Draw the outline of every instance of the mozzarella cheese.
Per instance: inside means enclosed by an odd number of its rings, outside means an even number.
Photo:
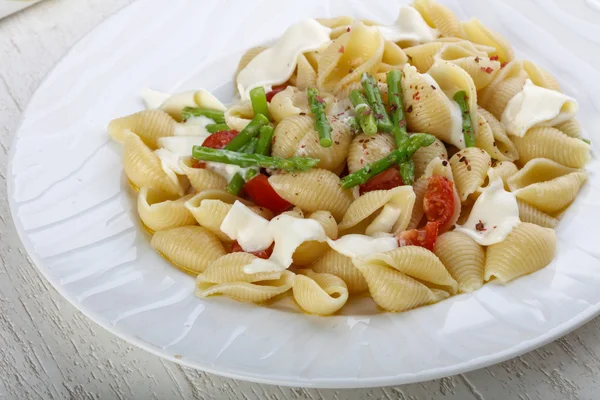
[[[520,137],[523,137],[529,129],[535,126],[552,126],[568,120],[574,117],[578,110],[578,104],[576,100],[562,93],[535,85],[532,81],[528,79],[525,84],[522,90],[509,101],[501,117],[501,121],[506,128],[509,134]]]
[[[415,8],[408,6],[401,6],[396,22],[389,26],[377,26],[385,39],[394,42],[406,41],[423,43],[431,41],[437,38],[439,34],[437,30],[431,28]]]
[[[249,252],[253,252],[267,249],[273,242],[273,237],[268,229],[269,221],[255,213],[239,201],[236,201],[228,213],[220,226],[220,230],[227,235],[231,239],[237,241],[244,251]]]
[[[398,247],[398,242],[396,238],[392,236],[386,236],[374,237],[357,234],[351,234],[340,237],[342,238],[335,240],[328,240],[330,247],[339,253],[349,257],[365,256],[376,253],[386,252],[394,249]]]

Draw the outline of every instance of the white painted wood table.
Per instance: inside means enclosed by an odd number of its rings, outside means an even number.
[[[325,390],[290,388],[262,385],[222,378],[186,368],[159,358],[116,338],[85,317],[58,294],[40,275],[25,253],[12,224],[6,196],[6,166],[10,144],[22,111],[45,74],[73,44],[94,26],[133,0],[47,0],[0,22],[0,398],[13,399],[207,399],[220,398],[243,399],[461,399],[600,399],[600,319],[596,319],[567,336],[521,357],[481,370],[439,380],[396,387],[353,390]],[[600,62],[599,55],[591,55],[591,61]]]

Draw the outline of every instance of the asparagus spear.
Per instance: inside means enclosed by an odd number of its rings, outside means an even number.
[[[259,140],[256,136],[247,143],[239,149],[239,152],[244,153],[251,154],[255,153],[256,148]]]
[[[379,130],[386,132],[390,132],[392,129],[392,124],[385,108],[377,82],[373,76],[365,72],[361,77],[361,82],[365,91],[366,97],[373,111]]]
[[[421,147],[425,147],[431,145],[435,139],[432,135],[426,134],[414,134],[401,144],[398,149],[391,152],[388,156],[375,162],[368,164],[363,168],[347,176],[341,180],[341,184],[344,189],[352,188],[357,185],[363,184],[376,175],[388,169],[393,165],[407,161]]]
[[[210,124],[206,125],[206,129],[210,134],[223,131],[228,131],[230,128],[225,123],[221,124],[215,124],[217,123],[213,124]]]
[[[222,149],[214,149],[201,146],[193,146],[193,157],[197,160],[219,162],[227,164],[237,165],[244,168],[254,166],[266,168],[279,169],[291,172],[304,171],[313,168],[319,163],[319,159],[304,157],[293,157],[285,159],[277,157],[271,157],[258,154],[248,154]]]
[[[270,119],[268,104],[264,87],[260,86],[262,87],[257,87],[253,89],[249,93],[253,110],[255,115],[262,114],[268,119]]]
[[[346,122],[350,128],[352,134],[355,135],[359,134],[361,131],[361,127],[356,117],[349,117],[346,121]]]
[[[325,109],[326,105],[323,99],[319,97],[319,93],[317,89],[308,87],[307,92],[309,99],[310,108],[315,118],[316,123],[315,128],[319,136],[319,142],[322,147],[329,147],[332,145],[331,132],[332,129],[325,113]]]
[[[224,124],[225,120],[224,113],[220,111],[212,110],[208,109],[204,109],[193,107],[186,107],[181,111],[182,118],[184,121],[188,119],[193,117],[204,116],[213,120],[217,124]]]
[[[359,123],[363,132],[368,135],[374,135],[377,131],[377,126],[376,122],[375,117],[371,108],[368,104],[367,100],[361,92],[357,90],[353,90],[350,94],[350,100],[354,107],[355,112],[358,116]]]
[[[455,100],[461,109],[463,122],[462,127],[464,137],[465,147],[476,147],[474,133],[472,125],[471,114],[469,108],[465,91],[457,91],[454,96],[454,102]]]
[[[255,152],[257,154],[265,155],[269,155],[271,151],[272,140],[274,133],[274,129],[270,126],[266,125],[266,126],[261,127],[259,136],[258,141]]]
[[[402,142],[408,138],[406,127],[407,125],[404,112],[404,105],[401,84],[402,75],[400,71],[396,70],[392,70],[387,73],[388,98],[393,126],[392,132],[397,146],[400,146]],[[414,163],[410,158],[409,160],[399,165],[402,179],[405,184],[412,185],[414,181]]]
[[[237,196],[243,187],[245,183],[245,180],[240,173],[236,173],[232,178],[228,184],[226,188],[226,191],[232,194]]]
[[[225,146],[225,150],[237,151],[243,147],[246,144],[253,138],[258,135],[259,131],[261,127],[268,124],[269,122],[268,118],[261,114],[256,114],[252,120],[238,135],[233,138],[230,143]]]
[[[232,194],[237,195],[240,191],[245,183],[247,179],[249,179],[257,173],[256,168],[250,168],[246,173],[244,178],[240,172],[235,174],[227,185],[226,190]],[[259,139],[255,137],[250,140],[247,144],[243,146],[240,150],[241,153],[251,154],[255,153]]]

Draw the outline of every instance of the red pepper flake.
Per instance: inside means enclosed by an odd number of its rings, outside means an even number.
[[[486,72],[486,73],[490,74],[494,71],[493,68],[489,67],[483,67],[479,68],[484,72]]]
[[[341,46],[338,51],[340,53],[344,53],[345,51],[345,50],[344,46]]]
[[[354,68],[350,68],[349,70],[349,74],[353,73],[354,72]]]
[[[490,60],[493,61],[497,61],[499,60],[499,56],[497,55],[495,56],[490,57]]]
[[[480,62],[480,58],[477,56],[474,61],[477,63],[479,63]]]
[[[502,62],[501,65],[501,69],[502,69],[509,63],[507,62]]]
[[[484,223],[480,220],[479,220],[475,227],[478,232],[483,232],[487,230],[485,227]]]
[[[351,27],[347,27],[346,31],[349,32],[351,31]]]
[[[323,98],[319,96],[315,96],[315,98],[318,102],[322,104],[323,102],[324,104],[324,100]]]
[[[407,108],[406,112],[408,113],[412,113],[413,109],[413,106],[411,105]]]
[[[402,128],[406,126],[406,120],[402,119],[404,120],[399,121],[399,123],[398,123],[400,128]]]

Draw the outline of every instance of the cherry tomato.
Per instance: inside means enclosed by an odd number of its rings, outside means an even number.
[[[438,234],[439,223],[435,222],[428,222],[424,229],[414,229],[402,232],[396,237],[400,246],[418,246],[423,247],[431,251],[433,251]]]
[[[375,176],[368,181],[364,184],[360,186],[360,193],[363,194],[371,191],[378,190],[388,190],[400,186],[405,185],[400,175],[398,166],[394,166],[379,174]]]
[[[259,206],[267,208],[277,214],[278,214],[287,210],[291,207],[291,204],[279,196],[271,186],[268,181],[267,175],[259,174],[244,184],[244,191],[253,202]]]
[[[438,222],[440,231],[444,231],[448,229],[454,212],[455,200],[453,186],[453,182],[444,177],[438,176],[431,176],[428,181],[428,186],[423,202],[424,212],[428,222]]]
[[[249,253],[254,255],[257,257],[264,259],[268,259],[271,255],[273,251],[274,245],[273,243],[270,247],[264,250],[259,251],[255,252],[249,252]],[[237,241],[234,241],[232,245],[232,252],[244,252],[243,248],[241,247]]]
[[[279,85],[273,86],[271,91],[267,93],[266,92],[266,96],[267,102],[271,102],[272,98],[278,93],[284,90],[288,87],[287,85],[283,84],[284,85]]]
[[[225,131],[217,132],[207,137],[203,142],[202,146],[211,148],[216,149],[222,149],[233,140],[233,138],[237,136],[240,132],[233,130],[229,131]]]

